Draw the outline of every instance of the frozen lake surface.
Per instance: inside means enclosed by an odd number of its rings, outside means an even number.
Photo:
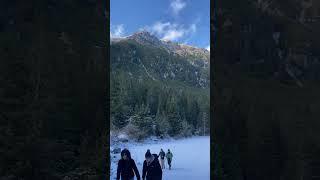
[[[132,158],[134,159],[137,165],[139,171],[142,176],[142,167],[146,150],[150,149],[151,153],[159,154],[161,147],[166,153],[169,148],[173,154],[172,168],[171,170],[167,169],[168,165],[166,161],[166,168],[163,172],[163,180],[186,180],[184,179],[193,180],[210,180],[210,139],[209,135],[204,137],[195,137],[183,139],[175,140],[163,140],[156,142],[152,141],[148,141],[144,143],[128,143],[124,144],[121,148],[127,147],[131,153]],[[111,175],[110,179],[115,179],[116,171],[117,159],[118,161],[121,155],[117,155],[117,156],[113,158],[111,165]]]

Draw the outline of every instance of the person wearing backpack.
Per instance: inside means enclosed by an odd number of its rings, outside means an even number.
[[[145,155],[146,160],[145,160],[143,164],[143,168],[142,179],[145,180],[162,180],[162,171],[161,167],[159,163],[158,156],[157,154],[152,154],[149,152],[148,151]]]
[[[168,151],[166,155],[167,160],[169,167],[169,171],[171,168],[171,164],[173,156],[173,155],[170,150],[169,148]]]
[[[162,169],[165,169],[165,161],[164,163],[165,159],[165,151],[164,153],[163,149],[161,149],[159,154],[160,160],[160,164]]]

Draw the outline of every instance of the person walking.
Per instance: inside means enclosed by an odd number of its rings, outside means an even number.
[[[117,180],[120,180],[120,176],[122,180],[134,180],[134,176],[136,176],[137,180],[140,180],[140,175],[134,160],[131,157],[130,151],[127,149],[125,149],[121,151],[121,158],[118,162],[117,173]]]
[[[160,160],[160,164],[162,169],[165,169],[165,161],[164,163],[165,159],[165,155],[166,155],[164,151],[162,150],[164,149],[161,149],[159,154]]]
[[[150,151],[145,154],[145,158],[146,158],[143,164],[143,168],[142,179],[145,180],[162,180],[162,170],[158,160],[158,155],[156,154],[151,154],[151,152]]]
[[[167,161],[169,166],[169,170],[171,170],[171,164],[173,156],[173,155],[170,150],[169,148],[168,151],[166,155]]]

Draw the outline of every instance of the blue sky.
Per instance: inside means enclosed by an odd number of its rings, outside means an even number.
[[[110,36],[115,37],[124,37],[140,30],[147,30],[161,39],[169,40],[198,47],[207,48],[210,46],[210,0],[110,0]]]

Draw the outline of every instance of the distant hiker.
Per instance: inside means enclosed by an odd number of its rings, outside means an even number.
[[[144,161],[143,166],[143,170],[142,179],[145,180],[162,180],[162,170],[158,160],[158,155],[156,154],[151,154],[149,150],[145,155],[146,160]]]
[[[128,149],[123,149],[121,153],[121,158],[118,162],[117,173],[117,180],[120,180],[120,176],[121,176],[121,180],[134,180],[134,176],[136,176],[137,180],[140,180],[140,175],[134,160],[132,158],[131,160],[131,155]]]
[[[170,170],[171,168],[171,164],[173,156],[173,155],[170,151],[170,149],[168,149],[168,151],[166,155],[167,160],[169,167]]]
[[[160,164],[162,169],[165,169],[165,161],[164,163],[165,159],[165,155],[166,155],[164,151],[163,150],[162,148],[159,154],[160,160]]]

